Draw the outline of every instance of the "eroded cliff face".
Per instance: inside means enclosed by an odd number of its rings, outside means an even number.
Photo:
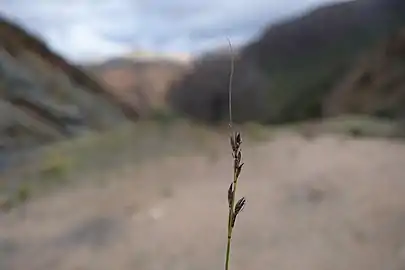
[[[154,59],[119,58],[113,59],[98,65],[87,67],[90,72],[95,75],[102,84],[107,86],[115,95],[125,100],[139,113],[139,117],[144,118],[151,116],[155,111],[167,108],[165,97],[167,93],[173,86],[177,82],[190,70],[192,63],[188,61],[178,61],[174,59]]]
[[[138,115],[135,109],[126,102],[113,94],[96,80],[49,49],[45,43],[16,24],[0,16],[0,147],[1,151],[9,153],[19,150],[30,149],[72,136],[76,136],[88,130],[101,130],[111,128],[116,124],[129,119],[137,119]]]

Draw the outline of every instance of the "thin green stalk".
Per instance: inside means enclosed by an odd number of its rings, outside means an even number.
[[[228,192],[228,205],[229,209],[228,216],[228,221],[227,244],[225,262],[225,270],[229,270],[230,255],[231,247],[232,234],[236,219],[237,216],[243,208],[246,202],[244,197],[240,198],[235,204],[236,189],[239,176],[243,167],[243,163],[241,163],[242,155],[240,147],[242,142],[241,136],[239,132],[233,132],[230,138],[230,142],[232,151],[233,161],[233,180],[229,187]],[[232,81],[234,70],[234,61],[232,47],[230,40],[228,39],[230,49],[231,53],[231,70],[229,84],[229,126],[231,130],[232,128]]]
[[[227,244],[226,255],[225,270],[229,269],[230,254],[232,235],[232,222],[233,210],[235,206],[234,204],[235,198],[235,194],[237,183],[237,179],[238,179],[236,170],[234,170],[233,189],[232,196],[231,205],[229,208],[228,223],[228,227]]]
[[[229,268],[230,255],[231,241],[231,232],[230,225],[228,225],[228,235],[227,244],[226,255],[225,270],[228,270]]]

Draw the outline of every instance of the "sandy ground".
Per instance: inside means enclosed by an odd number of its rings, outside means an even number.
[[[243,151],[245,164],[237,194],[247,196],[247,205],[237,221],[233,244],[231,269],[329,270],[400,270],[405,269],[405,144],[380,140],[353,140],[326,136],[308,141],[299,136],[290,135],[280,137],[259,146],[244,146]],[[144,270],[223,269],[226,234],[227,204],[226,193],[231,176],[231,158],[228,151],[215,160],[202,156],[169,158],[158,163],[150,163],[139,168],[128,168],[107,176],[108,181],[103,184],[88,184],[58,192],[35,200],[7,214],[0,214],[0,269],[9,270],[104,270],[121,270],[131,269]]]

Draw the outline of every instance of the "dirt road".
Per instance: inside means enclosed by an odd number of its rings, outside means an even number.
[[[235,270],[249,269],[300,270],[398,270],[405,269],[405,144],[380,140],[366,140],[358,141],[327,136],[311,140],[292,135],[285,135],[258,146],[244,146],[243,151],[245,164],[237,194],[247,196],[247,205],[237,221],[233,244],[231,268]],[[102,185],[84,184],[77,188],[67,189],[33,201],[25,206],[0,216],[0,270],[72,270],[76,269],[147,270],[223,269],[226,234],[227,202],[226,193],[231,176],[229,152],[221,152],[218,159],[214,160],[205,156],[176,157],[134,168],[127,168],[106,176],[109,180]]]

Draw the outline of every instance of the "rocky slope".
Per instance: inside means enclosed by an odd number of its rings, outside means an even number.
[[[266,123],[277,123],[325,116],[324,101],[335,88],[357,64],[358,58],[396,34],[405,24],[405,2],[401,0],[358,0],[332,4],[319,8],[302,15],[270,26],[258,39],[242,49],[236,65],[240,71],[234,78],[239,81],[234,83],[235,99],[239,99],[234,108],[240,115],[234,118],[239,121],[256,120]],[[216,98],[218,91],[225,95],[228,89],[229,61],[229,56],[221,68],[210,60],[196,68],[193,74],[184,78],[169,94],[169,99],[176,109],[198,119],[207,119],[206,115],[213,115],[220,106],[220,119],[226,118],[227,104],[225,99]],[[344,113],[343,108],[339,113]],[[200,98],[194,98],[197,94]]]
[[[137,112],[125,101],[111,94],[110,91],[80,69],[71,64],[53,52],[41,40],[14,23],[0,16],[0,156],[32,148],[81,133],[88,130],[100,130],[111,127],[117,123],[137,117]]]
[[[344,78],[332,89],[331,93],[324,102],[324,113],[328,116],[335,116],[344,113],[354,113],[369,114],[383,117],[394,118],[403,118],[405,115],[405,27],[400,32],[379,46],[362,56]]]
[[[156,111],[166,107],[165,97],[166,93],[172,86],[178,80],[191,68],[191,62],[163,57],[155,58],[135,56],[131,58],[127,57],[112,59],[100,64],[86,67],[100,82],[111,90],[113,94],[125,100],[138,112],[140,117],[144,118],[148,117]]]

